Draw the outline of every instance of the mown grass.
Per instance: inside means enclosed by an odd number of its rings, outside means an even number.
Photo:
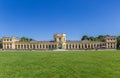
[[[30,52],[22,52],[3,51],[5,52],[0,52],[0,78],[119,78],[120,76],[120,51],[80,51],[82,52],[77,51],[53,52],[34,52],[36,51]]]

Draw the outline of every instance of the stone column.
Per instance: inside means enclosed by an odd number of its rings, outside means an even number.
[[[11,44],[10,42],[9,44],[9,48],[12,49]]]
[[[82,49],[82,44],[80,42],[79,46],[80,45],[79,49]]]
[[[48,49],[48,45],[46,43],[46,49]]]
[[[91,43],[89,45],[91,50]]]
[[[4,50],[5,47],[5,44],[2,44]]]
[[[75,44],[75,49],[77,49],[77,44]]]
[[[74,44],[74,49],[77,49],[76,44]]]
[[[74,44],[72,44],[72,45],[72,50],[74,47],[73,48]]]
[[[115,48],[115,44],[113,42],[113,48]]]
[[[44,44],[44,48],[46,49],[46,44]]]
[[[92,44],[92,48],[94,49],[94,44]]]
[[[32,46],[32,51],[33,49],[33,44],[31,44]]]
[[[41,49],[43,49],[43,44],[41,44]]]
[[[26,49],[26,45],[24,43],[23,45],[23,49]]]
[[[20,45],[20,50],[21,48],[21,43]]]
[[[69,43],[68,45],[68,50],[69,48]]]
[[[6,50],[8,45],[9,44],[6,44]]]
[[[6,49],[6,45],[8,44],[5,44],[4,49]]]
[[[86,44],[87,46],[87,50],[88,48],[88,44]]]
[[[27,47],[26,44],[24,44],[26,50]]]
[[[44,44],[44,48],[46,49],[46,44]]]
[[[38,49],[40,49],[40,44],[38,44]]]
[[[17,48],[15,49],[18,49],[18,45],[17,43]]]
[[[4,42],[3,47],[4,50],[6,48],[6,44]]]
[[[25,44],[26,47],[24,48],[27,49],[27,45]]]
[[[110,43],[108,43],[108,48],[110,48]]]
[[[111,46],[111,42],[109,45],[110,49],[112,45]]]
[[[8,43],[8,49],[10,49],[10,43]]]
[[[75,44],[77,45],[77,49],[79,49],[79,44]]]
[[[78,49],[76,47],[76,44],[74,44],[74,49]]]
[[[22,43],[20,46],[22,50]]]
[[[23,45],[23,50],[24,48],[24,43]]]
[[[114,45],[116,50],[117,44],[115,43]]]
[[[71,44],[71,50],[73,48],[73,44]]]
[[[5,49],[7,49],[7,43],[5,46]]]
[[[30,49],[30,44],[28,44],[28,49]]]
[[[108,43],[106,43],[106,47],[108,48]]]
[[[35,44],[35,49],[37,49],[37,44]]]

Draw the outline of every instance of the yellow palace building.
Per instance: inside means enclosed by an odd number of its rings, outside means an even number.
[[[4,37],[2,38],[2,42],[3,50],[12,50],[10,49],[17,50],[53,50],[57,49],[72,50],[83,50],[90,49],[88,50],[97,49],[116,49],[117,42],[116,37],[112,36],[108,37],[104,37],[102,41],[93,41],[87,40],[79,41],[81,40],[75,41],[70,41],[66,40],[66,34],[55,34],[54,37],[54,41],[25,41],[27,42],[23,41],[25,42],[20,41],[20,39],[15,37]]]

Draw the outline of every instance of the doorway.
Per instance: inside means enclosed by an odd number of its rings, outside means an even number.
[[[58,45],[58,49],[62,49],[62,44],[60,42]]]

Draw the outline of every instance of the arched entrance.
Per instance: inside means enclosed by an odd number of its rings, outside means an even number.
[[[58,45],[58,49],[62,49],[62,44],[60,42]]]

